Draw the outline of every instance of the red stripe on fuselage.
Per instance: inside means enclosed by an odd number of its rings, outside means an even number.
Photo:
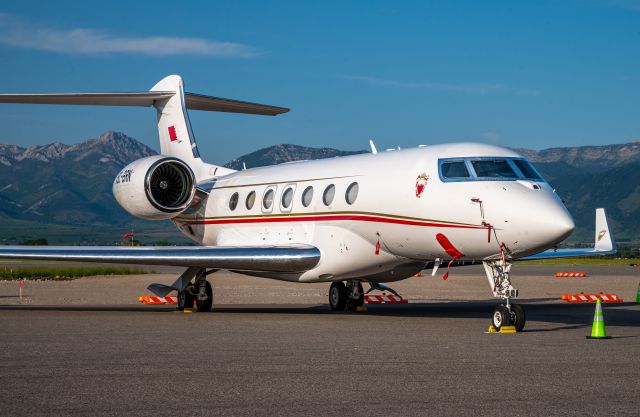
[[[324,221],[358,221],[388,223],[415,226],[451,228],[478,229],[485,229],[485,226],[462,225],[456,224],[438,223],[422,221],[408,220],[362,215],[327,215],[325,216],[295,216],[244,218],[210,219],[191,221],[185,221],[185,223],[192,224],[235,224],[258,223],[295,222]]]

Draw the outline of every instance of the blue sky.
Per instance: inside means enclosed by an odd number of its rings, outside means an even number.
[[[371,137],[380,148],[469,140],[509,146],[535,148],[629,142],[640,138],[640,0],[581,0],[521,2],[435,1],[325,1],[319,2],[285,1],[117,2],[4,1],[0,6],[0,92],[143,91],[166,75],[176,73],[184,76],[187,91],[291,107],[291,112],[276,118],[191,111],[190,116],[201,153],[207,161],[222,163],[240,155],[278,142],[363,150]],[[59,140],[68,144],[94,137],[107,130],[120,130],[157,149],[154,110],[145,108],[130,108],[0,105],[1,142],[26,146]]]

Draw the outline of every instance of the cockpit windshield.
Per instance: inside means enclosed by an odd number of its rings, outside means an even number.
[[[485,157],[471,157],[467,158],[449,158],[439,160],[439,170],[440,178],[444,181],[473,181],[512,180],[525,179],[539,181],[545,181],[542,177],[532,165],[529,161],[523,158]]]
[[[530,179],[539,180],[543,179],[542,177],[529,161],[522,159],[514,159],[513,162],[516,166],[521,172],[525,178]]]
[[[481,178],[485,177],[488,178],[515,178],[518,176],[505,160],[495,159],[497,160],[472,160],[471,162],[477,176]]]

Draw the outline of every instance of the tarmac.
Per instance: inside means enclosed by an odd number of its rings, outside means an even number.
[[[0,415],[31,415],[162,416],[166,415],[303,416],[346,415],[457,415],[530,416],[638,415],[640,401],[640,306],[634,303],[640,272],[637,268],[579,267],[590,275],[582,279],[553,278],[553,272],[565,268],[516,266],[512,272],[528,317],[525,331],[517,334],[486,334],[490,316],[497,302],[491,299],[486,279],[478,267],[453,269],[448,281],[428,275],[389,285],[411,300],[409,304],[370,306],[367,312],[332,313],[326,304],[328,284],[294,284],[225,273],[213,275],[216,305],[211,313],[177,313],[172,306],[148,306],[135,303],[147,283],[172,281],[173,274],[85,278],[69,282],[34,281],[25,283],[23,303],[16,299],[16,282],[0,281]],[[562,292],[615,292],[626,302],[602,305],[609,340],[588,340],[595,305],[560,302]]]

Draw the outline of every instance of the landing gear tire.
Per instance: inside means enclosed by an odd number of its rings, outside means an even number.
[[[193,308],[195,297],[187,287],[185,290],[178,292],[178,301],[177,310],[182,311],[186,308]]]
[[[526,317],[524,309],[521,305],[515,304],[511,304],[512,320],[513,324],[515,327],[517,332],[521,332],[525,325]]]
[[[355,303],[356,307],[362,307],[364,304],[364,291],[361,283],[360,285],[359,283],[360,295],[356,301]]]
[[[345,306],[345,311],[355,311],[359,307],[364,306],[364,290],[361,282],[357,282],[358,292],[358,298],[351,298],[348,293],[349,292],[347,288],[347,302]]]
[[[207,312],[211,311],[213,304],[213,289],[209,281],[205,281],[205,285],[207,298],[206,300],[197,300],[196,296],[196,305],[198,312]]]
[[[495,329],[499,331],[502,326],[508,326],[512,325],[511,311],[505,306],[499,306],[494,310],[492,318],[492,324]]]
[[[329,302],[330,306],[333,311],[344,311],[348,300],[347,301],[348,296],[346,287],[343,282],[339,281],[332,283],[330,287],[329,294]]]

